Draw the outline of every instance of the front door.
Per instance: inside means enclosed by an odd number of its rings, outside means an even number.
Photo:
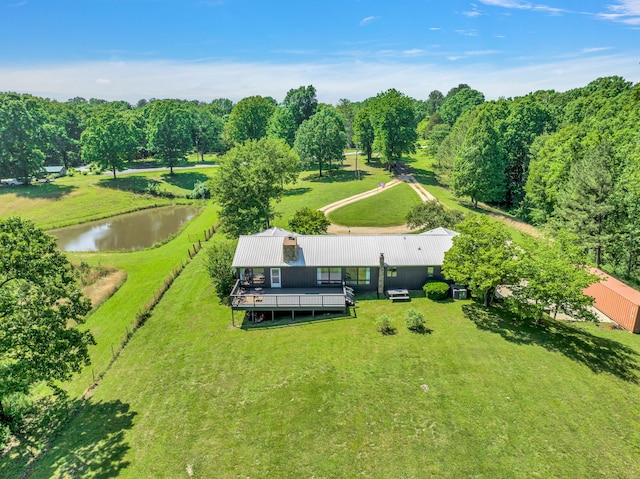
[[[274,288],[281,288],[281,269],[279,268],[271,268],[271,287]]]

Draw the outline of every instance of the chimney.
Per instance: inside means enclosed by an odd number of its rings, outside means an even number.
[[[378,286],[377,291],[378,297],[384,296],[385,284],[385,262],[384,253],[380,253],[379,261],[378,282]]]
[[[283,243],[283,262],[296,262],[298,258],[298,251],[297,238],[294,236],[285,236]]]

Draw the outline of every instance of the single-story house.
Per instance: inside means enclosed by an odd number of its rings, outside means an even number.
[[[399,289],[419,289],[429,280],[442,280],[441,268],[445,253],[452,245],[452,239],[459,233],[443,228],[438,228],[419,235],[301,235],[281,229],[273,228],[262,233],[240,237],[232,264],[238,280],[232,294],[232,305],[234,309],[277,311],[346,309],[346,296],[351,289],[357,292],[376,292],[381,296],[388,290]]]
[[[63,166],[44,166],[43,169],[45,176],[48,176],[61,177],[66,175],[67,171],[66,167],[62,165]]]

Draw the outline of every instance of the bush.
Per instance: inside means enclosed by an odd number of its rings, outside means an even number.
[[[192,199],[210,199],[210,190],[207,182],[196,182],[193,189],[192,194]]]
[[[396,328],[392,326],[392,319],[387,315],[382,315],[376,319],[376,323],[378,331],[385,335],[392,335],[396,333]]]
[[[449,297],[449,285],[444,282],[429,282],[424,285],[423,289],[427,297],[428,298],[434,300],[443,300]]]
[[[408,329],[414,332],[421,332],[425,331],[425,319],[423,314],[412,308],[407,310],[405,314],[405,322]]]

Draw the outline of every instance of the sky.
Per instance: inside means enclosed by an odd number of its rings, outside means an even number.
[[[133,102],[143,98],[177,98],[207,101],[227,97],[235,102],[250,95],[272,96],[280,102],[291,88],[313,84],[320,102],[336,104],[342,97],[357,102],[393,87],[415,99],[426,99],[432,90],[446,91],[463,82],[484,93],[487,99],[518,96],[542,89],[561,91],[583,86],[599,77],[618,75],[634,83],[640,82],[640,0],[546,0],[542,2],[522,0],[283,0],[0,0],[0,91],[15,91],[64,101],[76,96]]]

